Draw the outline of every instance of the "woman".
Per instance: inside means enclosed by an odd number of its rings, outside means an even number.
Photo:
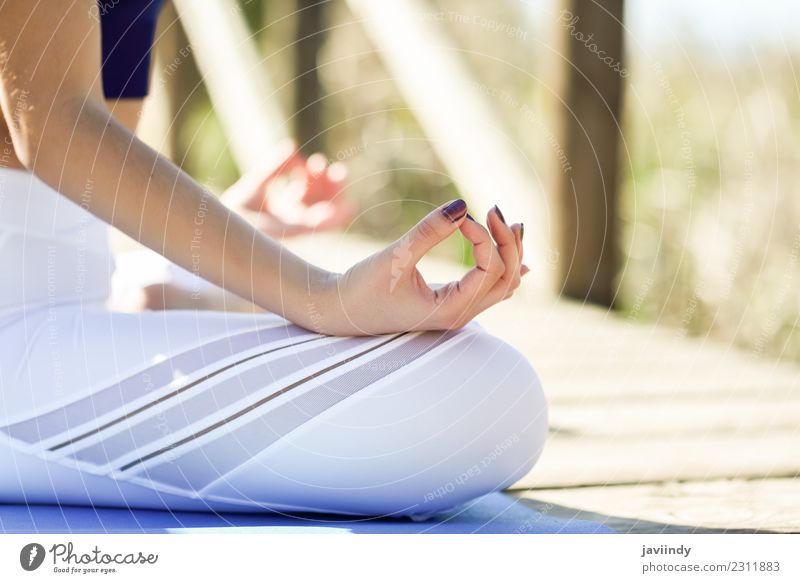
[[[173,509],[316,511],[351,514],[426,517],[515,482],[531,468],[541,452],[547,429],[545,400],[533,369],[517,351],[469,323],[475,315],[514,293],[523,272],[521,224],[507,225],[497,207],[486,216],[488,229],[469,217],[464,201],[456,200],[430,213],[402,238],[339,275],[308,264],[257,228],[259,214],[249,210],[251,223],[235,211],[243,185],[223,203],[133,135],[147,85],[150,45],[159,2],[126,0],[95,4],[93,0],[38,2],[8,0],[0,6],[0,98],[4,122],[0,129],[4,148],[0,171],[0,390],[0,502],[89,504]],[[105,309],[114,264],[106,243],[109,223],[185,269],[263,308],[267,313],[252,314],[181,310],[122,313]],[[472,243],[477,265],[460,280],[431,290],[414,267],[422,256],[457,230]]]

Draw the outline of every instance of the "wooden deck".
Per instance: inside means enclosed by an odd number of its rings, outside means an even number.
[[[532,472],[514,486],[515,495],[535,509],[560,516],[601,521],[621,532],[800,532],[800,367],[761,358],[709,340],[687,339],[674,330],[637,323],[604,310],[564,301],[525,288],[517,295],[478,318],[487,329],[517,347],[531,360],[540,375],[550,406],[551,433],[543,455]],[[293,244],[297,252],[326,267],[341,269],[369,253],[376,245],[350,237],[315,237]],[[428,281],[442,281],[458,275],[462,270],[443,261],[427,261],[421,268]]]

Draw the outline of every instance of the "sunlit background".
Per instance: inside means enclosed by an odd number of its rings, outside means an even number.
[[[769,2],[717,0],[656,2],[630,0],[626,8],[626,69],[620,172],[618,307],[623,316],[664,324],[692,336],[714,336],[756,352],[800,360],[798,258],[800,251],[800,198],[797,194],[800,142],[799,90],[800,4],[785,0]],[[346,163],[351,183],[345,194],[360,208],[351,230],[386,240],[397,237],[430,207],[460,194],[371,40],[364,23],[342,2],[330,2],[325,6],[324,35],[314,35],[322,44],[317,60],[322,99],[315,108],[304,148]],[[457,47],[473,82],[486,95],[515,147],[523,153],[542,191],[549,191],[555,121],[549,114],[547,99],[555,36],[559,31],[559,8],[551,1],[430,0],[431,17]],[[144,138],[217,192],[233,182],[239,174],[226,133],[213,108],[187,39],[171,5],[162,14],[154,82],[154,97],[145,114]],[[288,113],[289,133],[297,134],[298,123],[309,123],[310,111],[298,112],[298,11],[294,2],[253,1],[240,3],[281,110]],[[441,253],[458,252],[456,240]]]

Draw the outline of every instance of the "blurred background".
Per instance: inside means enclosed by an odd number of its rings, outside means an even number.
[[[623,317],[666,325],[687,336],[713,336],[756,353],[800,360],[798,258],[800,251],[800,198],[796,195],[800,133],[797,69],[800,65],[800,6],[788,0],[727,2],[723,0],[607,3],[607,23],[568,19],[573,3],[550,0],[427,0],[416,15],[422,30],[434,30],[433,44],[446,43],[478,99],[490,110],[531,186],[525,193],[498,192],[496,203],[514,208],[521,197],[540,200],[547,215],[526,223],[526,232],[544,229],[553,292],[614,307]],[[364,2],[250,1],[233,2],[257,51],[260,72],[271,81],[271,93],[263,98],[286,117],[282,132],[293,135],[307,154],[321,150],[329,160],[346,163],[350,182],[344,194],[358,206],[350,231],[389,241],[401,234],[431,206],[471,192],[459,185],[427,123],[409,105],[409,91],[425,79],[401,82],[389,48],[380,46]],[[145,111],[143,138],[217,193],[240,176],[233,138],[215,109],[197,56],[177,15],[180,6],[166,5],[157,39],[153,98]],[[581,199],[580,177],[602,173],[601,207],[612,217],[599,217],[600,237],[569,245],[576,232],[557,228],[564,219],[564,198]],[[576,82],[573,53],[600,63],[598,91],[614,123],[592,127],[593,113],[579,111],[587,89]],[[617,150],[588,170],[571,135],[576,118],[591,136],[596,150]],[[613,10],[621,11],[621,52],[606,62],[586,37],[591,31],[604,47],[614,47]],[[570,284],[571,273],[583,270],[599,240],[607,269],[578,274],[585,283]],[[598,219],[597,207],[577,205],[580,234]],[[469,264],[469,254],[454,237],[438,251]],[[470,95],[441,95],[470,113]],[[491,177],[499,169],[489,160],[480,171]]]

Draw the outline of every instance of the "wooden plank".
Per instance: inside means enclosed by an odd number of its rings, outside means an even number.
[[[549,490],[534,490],[514,493],[527,505],[543,513],[569,519],[598,521],[623,533],[758,532],[800,532],[800,481],[788,479],[762,479],[758,480],[719,480],[713,481]]]
[[[579,402],[661,398],[704,399],[716,394],[724,399],[739,395],[762,396],[774,399],[790,398],[798,393],[796,376],[786,377],[779,373],[765,375],[756,370],[741,369],[723,375],[707,368],[691,369],[687,367],[658,375],[628,375],[621,370],[617,379],[608,374],[602,375],[589,370],[577,372],[568,376],[549,373],[545,367],[539,367],[542,383],[551,402]],[[537,361],[531,359],[535,366]]]
[[[752,433],[742,436],[735,434],[711,434],[707,436],[658,437],[652,438],[571,438],[552,436],[548,441],[541,457],[531,472],[516,484],[515,488],[543,488],[622,484],[634,484],[675,480],[709,480],[719,478],[744,478],[800,476],[800,431],[795,430],[769,432],[762,435]]]
[[[694,436],[700,441],[713,434],[758,435],[796,431],[800,430],[800,395],[785,399],[723,399],[715,398],[673,402],[669,401],[624,402],[601,406],[585,403],[561,404],[550,408],[550,429],[555,435],[571,438],[654,438],[674,438]]]

